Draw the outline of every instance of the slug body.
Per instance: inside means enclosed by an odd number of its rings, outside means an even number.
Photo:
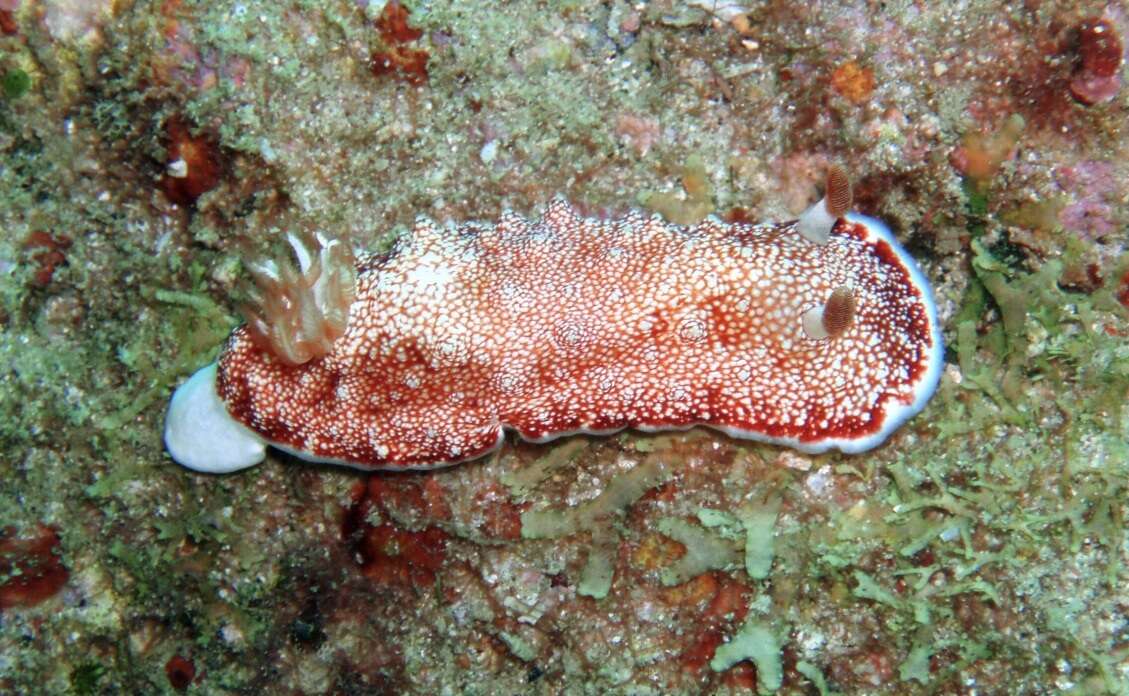
[[[798,222],[756,225],[708,220],[688,228],[636,213],[609,220],[585,218],[559,198],[535,221],[508,212],[495,224],[437,225],[425,219],[387,255],[360,257],[346,323],[325,354],[294,365],[276,355],[244,325],[232,333],[218,360],[176,391],[166,424],[166,442],[175,460],[194,469],[223,473],[261,461],[267,444],[309,460],[373,469],[431,468],[477,458],[499,447],[508,429],[535,443],[575,433],[610,433],[627,427],[648,431],[706,425],[736,437],[781,444],[815,454],[832,448],[855,453],[874,447],[923,406],[938,384],[943,348],[930,286],[916,265],[881,222],[861,216],[834,217],[812,238]]]

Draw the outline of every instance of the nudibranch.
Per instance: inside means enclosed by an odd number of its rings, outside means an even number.
[[[198,471],[230,472],[261,462],[269,445],[308,460],[371,469],[424,469],[475,459],[498,448],[509,429],[527,441],[540,442],[577,433],[605,434],[628,428],[650,431],[705,425],[733,436],[793,447],[804,452],[862,452],[878,445],[925,404],[938,384],[944,350],[931,288],[921,271],[882,222],[850,213],[850,185],[842,171],[832,168],[825,197],[798,220],[781,223],[727,223],[712,217],[689,228],[636,212],[612,219],[587,218],[558,198],[535,221],[507,211],[497,222],[438,225],[424,218],[386,254],[354,257],[346,244],[321,236],[313,240],[291,239],[299,267],[260,264],[252,270],[262,295],[262,308],[231,334],[217,362],[198,371],[172,396],[165,424],[165,443],[175,461]]]

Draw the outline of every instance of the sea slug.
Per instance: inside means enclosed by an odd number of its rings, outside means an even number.
[[[874,447],[924,406],[938,383],[943,351],[931,287],[883,223],[850,213],[850,184],[840,169],[831,169],[826,196],[796,221],[765,224],[726,223],[712,217],[688,228],[635,212],[613,219],[584,218],[562,199],[554,200],[536,221],[507,212],[496,222],[439,226],[423,218],[388,254],[353,257],[346,244],[320,236],[315,241],[290,238],[300,267],[268,263],[253,268],[263,306],[231,334],[220,356],[175,391],[166,418],[165,443],[174,460],[197,471],[231,472],[260,462],[268,444],[305,459],[371,469],[432,468],[475,459],[499,447],[507,430],[538,443],[576,433],[611,433],[627,427],[649,431],[705,425],[735,436],[785,445],[807,452],[860,452]]]

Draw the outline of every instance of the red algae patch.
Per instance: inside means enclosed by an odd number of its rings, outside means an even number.
[[[391,0],[384,7],[375,24],[380,36],[380,45],[370,56],[370,68],[374,76],[380,77],[388,75],[413,85],[425,84],[428,79],[427,63],[429,56],[428,51],[407,45],[416,41],[422,37],[422,31],[409,25],[408,20],[409,11],[396,0]]]
[[[1077,63],[1070,82],[1070,90],[1075,99],[1087,107],[1111,100],[1120,90],[1121,82],[1119,73],[1123,57],[1123,44],[1113,25],[1107,19],[1090,17],[1080,22],[1077,27]]]
[[[1117,301],[1124,307],[1129,308],[1129,270],[1126,270],[1120,278],[1116,294]]]
[[[717,647],[724,642],[724,636],[732,634],[735,625],[739,625],[747,615],[750,598],[750,588],[729,575],[715,571],[701,575],[689,582],[666,591],[663,596],[669,601],[674,600],[685,609],[693,611],[701,619],[695,627],[695,631],[688,634],[685,648],[678,659],[683,671],[692,674],[701,674],[715,655]]]
[[[12,36],[18,33],[19,28],[12,10],[2,9],[0,12],[0,33],[7,36]]]
[[[193,205],[199,197],[216,186],[221,178],[222,167],[217,144],[206,135],[192,135],[187,124],[178,117],[172,117],[166,122],[167,156],[165,164],[166,170],[160,181],[161,188],[169,200],[178,205],[185,206]]]
[[[193,662],[179,655],[174,655],[166,662],[165,669],[165,673],[171,687],[177,691],[186,691],[196,677],[196,670]]]
[[[481,518],[477,526],[484,535],[490,538],[509,541],[515,541],[521,539],[521,514],[526,506],[519,506],[511,502],[508,495],[502,487],[491,483],[475,494],[473,508],[480,512]]]
[[[342,524],[342,537],[349,545],[354,559],[364,575],[379,585],[406,588],[431,587],[445,559],[448,535],[437,526],[429,526],[417,531],[407,530],[388,520],[389,513],[404,514],[404,506],[424,515],[431,513],[446,519],[450,514],[445,503],[435,498],[437,487],[425,484],[415,489],[409,484],[392,483],[379,476],[370,477],[367,485],[359,484],[354,488],[351,505],[346,511]]]
[[[31,260],[36,264],[37,268],[31,279],[31,283],[38,288],[47,287],[51,282],[57,268],[66,263],[65,251],[71,247],[73,242],[70,238],[62,234],[54,235],[41,230],[37,230],[30,233],[24,241],[24,248],[30,250]]]
[[[430,587],[434,584],[437,572],[441,567],[445,558],[447,535],[440,529],[433,527],[417,532],[402,530],[387,523],[374,527],[367,526],[354,548],[363,573],[379,585],[393,585],[407,588],[414,587]]]
[[[0,538],[0,610],[37,605],[56,594],[65,584],[69,575],[58,554],[60,540],[56,531],[48,527],[41,526],[33,537],[17,538],[13,527],[5,528]]]

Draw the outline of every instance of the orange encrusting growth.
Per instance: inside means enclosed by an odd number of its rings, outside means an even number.
[[[830,79],[830,83],[833,90],[854,104],[859,105],[866,103],[870,98],[876,86],[874,74],[871,69],[861,66],[853,60],[842,64],[833,71]]]
[[[231,415],[271,442],[315,459],[384,468],[437,466],[480,456],[499,444],[507,427],[536,442],[576,431],[605,432],[627,427],[649,429],[707,424],[738,436],[770,440],[813,451],[860,441],[870,448],[888,432],[890,415],[910,408],[935,378],[939,339],[933,325],[929,293],[886,238],[876,238],[865,224],[840,219],[824,245],[805,240],[790,222],[777,225],[726,224],[712,218],[689,229],[636,213],[612,220],[583,218],[559,199],[535,222],[507,212],[497,223],[439,227],[425,219],[389,254],[358,259],[356,295],[347,327],[328,355],[293,367],[258,346],[244,326],[233,333],[219,361],[217,388]],[[832,306],[835,335],[816,341],[805,336],[800,316],[825,302]],[[841,287],[852,288],[849,298],[833,299]]]

